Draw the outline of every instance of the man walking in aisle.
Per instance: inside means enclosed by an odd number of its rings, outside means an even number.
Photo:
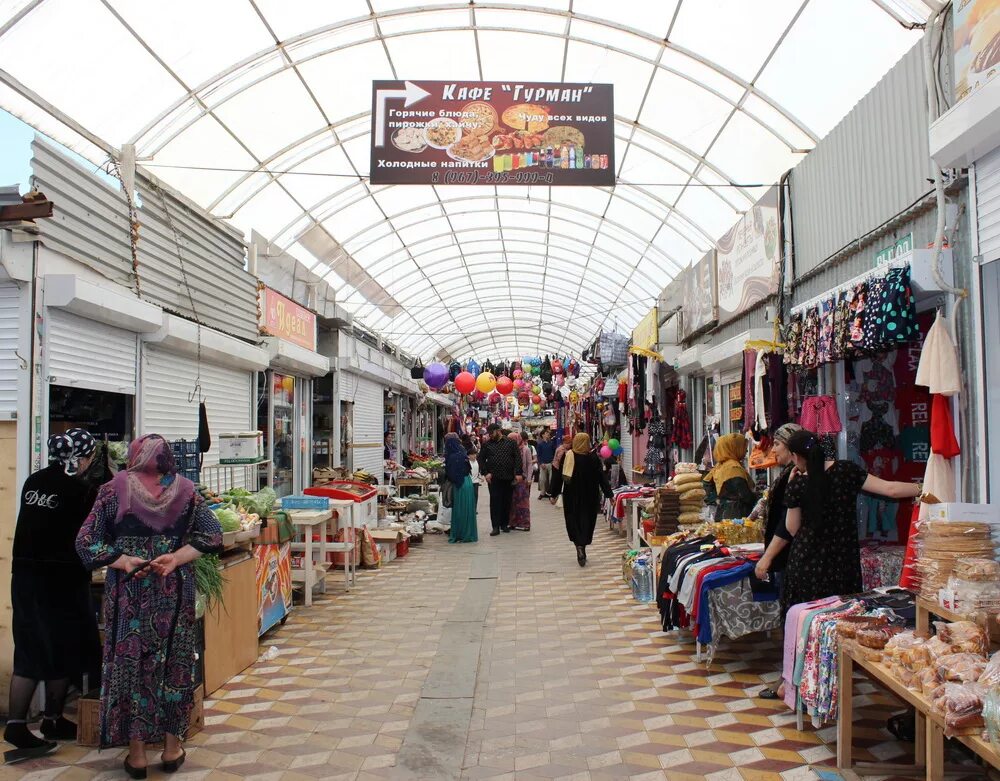
[[[488,427],[488,441],[484,444],[480,453],[480,469],[489,486],[492,530],[489,536],[498,536],[502,530],[507,534],[512,502],[514,483],[523,479],[522,457],[516,444],[509,438],[503,435],[501,425],[493,424]]]
[[[546,428],[541,431],[536,447],[536,451],[539,473],[538,481],[539,491],[539,499],[549,498],[553,464],[556,447],[550,428]]]

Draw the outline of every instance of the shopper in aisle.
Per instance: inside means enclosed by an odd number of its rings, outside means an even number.
[[[220,524],[187,479],[178,476],[171,449],[163,437],[152,433],[136,440],[130,445],[127,468],[100,490],[94,507],[77,536],[77,551],[89,570],[107,566],[105,644],[101,693],[100,746],[130,746],[124,769],[131,778],[146,778],[145,744],[163,741],[162,769],[174,773],[186,758],[181,742],[187,731],[193,702],[196,624],[194,571],[190,563],[202,554],[219,550],[222,541]]]
[[[517,530],[530,531],[531,511],[530,503],[532,482],[528,478],[515,482],[512,498],[512,502],[509,523],[509,528]],[[521,459],[522,475],[531,475],[533,467],[533,456],[529,444],[528,434],[524,432],[519,433],[510,433],[509,438],[516,444]]]
[[[791,436],[797,432],[802,431],[802,427],[794,423],[788,423],[783,425],[774,433],[772,451],[781,471],[770,487],[765,498],[763,515],[765,523],[764,533],[765,553],[756,566],[755,574],[761,581],[773,577],[779,589],[787,562],[792,535],[786,530],[786,519],[785,492],[791,477],[798,474],[792,460],[792,454],[787,445]],[[779,697],[778,691],[770,688],[764,688],[759,695],[762,699],[775,699]]]
[[[80,685],[84,673],[96,676],[99,670],[100,650],[97,626],[90,598],[90,573],[82,567],[75,549],[76,536],[92,507],[97,490],[84,479],[95,453],[97,442],[88,432],[78,428],[48,438],[49,465],[28,477],[23,486],[13,544],[11,593],[14,652],[5,740],[19,750],[19,760],[45,755],[57,747],[53,741],[76,739],[77,725],[63,717],[63,708],[70,683]],[[39,681],[45,681],[45,699],[41,731],[45,741],[39,738],[26,726],[29,708]]]
[[[917,498],[923,487],[916,483],[887,481],[870,474],[853,462],[845,460],[827,461],[819,438],[810,431],[803,430],[792,434],[786,442],[793,464],[800,473],[790,480],[785,491],[785,504],[788,509],[785,521],[787,531],[793,538],[783,579],[782,606],[784,614],[793,605],[836,595],[859,593],[862,589],[862,581],[857,522],[857,497],[861,491],[894,499]]]
[[[452,510],[449,543],[478,542],[478,534],[474,493],[471,475],[472,470],[469,456],[457,433],[452,432],[445,436],[445,468],[446,478],[452,485]]]
[[[467,450],[470,463],[470,477],[472,481],[474,496],[475,511],[478,513],[480,487],[482,480],[478,456],[478,451],[474,448]]]
[[[747,449],[747,438],[741,434],[731,433],[719,438],[713,450],[715,465],[708,473],[703,482],[706,493],[706,504],[716,503],[715,520],[737,519],[747,517],[752,510],[757,499],[750,476],[743,464]]]
[[[490,507],[492,530],[489,536],[496,536],[502,532],[510,532],[508,527],[515,481],[523,480],[523,467],[521,455],[516,444],[504,435],[501,426],[494,423],[488,427],[488,441],[484,444],[480,454],[481,471],[489,487],[490,495]]]
[[[590,436],[585,433],[579,433],[572,439],[572,448],[563,455],[560,468],[554,472],[551,491],[551,503],[555,505],[560,495],[563,495],[564,517],[569,538],[576,548],[578,564],[582,567],[587,563],[586,547],[592,543],[602,496],[610,499],[613,495],[599,455],[593,452]]]
[[[543,428],[540,434],[536,446],[539,474],[538,484],[539,490],[539,499],[550,498],[550,485],[552,477],[553,462],[556,450],[556,446],[550,428]]]

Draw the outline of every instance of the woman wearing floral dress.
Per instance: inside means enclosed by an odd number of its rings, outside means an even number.
[[[518,447],[522,462],[522,476],[515,479],[509,526],[513,530],[519,530],[530,531],[531,509],[530,505],[531,485],[531,477],[533,466],[533,460],[531,451],[529,447],[527,434],[513,432],[509,436]]]
[[[93,570],[107,565],[104,657],[101,695],[100,746],[130,746],[124,769],[133,778],[146,778],[145,744],[165,741],[162,769],[174,773],[186,758],[181,743],[188,729],[194,694],[195,634],[195,584],[192,560],[221,548],[221,531],[218,521],[196,492],[192,482],[177,475],[172,452],[163,437],[154,434],[141,437],[129,447],[128,466],[100,490],[95,505],[77,537],[77,550],[85,566]]]

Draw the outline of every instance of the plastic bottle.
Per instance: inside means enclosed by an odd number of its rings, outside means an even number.
[[[560,153],[560,168],[565,169],[569,168],[569,150],[567,145],[562,145]]]
[[[577,150],[576,157],[576,168],[580,169],[584,168],[584,152],[582,147]]]
[[[648,556],[640,556],[636,560],[633,566],[633,594],[636,600],[645,603],[653,602],[652,566]]]

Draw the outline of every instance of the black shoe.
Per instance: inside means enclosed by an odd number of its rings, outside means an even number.
[[[184,763],[186,756],[186,752],[182,749],[180,756],[173,760],[163,760],[161,766],[163,771],[169,774],[176,773]]]
[[[776,691],[770,688],[765,688],[758,693],[758,698],[766,700],[778,700],[778,695]]]
[[[141,781],[147,778],[147,768],[145,767],[137,768],[132,766],[129,762],[127,756],[124,762],[123,767],[127,775],[132,779],[136,779],[137,781]]]
[[[500,532],[500,531],[495,529],[490,532],[489,536],[493,537],[498,536],[499,536]]]
[[[511,531],[509,527],[504,527],[500,530],[504,533],[510,533],[510,531]]]
[[[78,732],[77,725],[61,716],[57,718],[44,718],[41,722],[40,730],[46,739],[58,741],[76,741]]]
[[[40,745],[34,748],[16,748],[3,752],[4,765],[11,765],[26,761],[44,757],[54,752],[59,746],[54,742],[42,741]]]
[[[4,741],[11,744],[17,749],[21,749],[35,751],[40,751],[44,749],[46,754],[56,745],[40,738],[29,730],[28,726],[23,722],[9,723],[5,726],[4,736]]]
[[[581,567],[585,566],[587,560],[584,546],[580,546],[576,546],[577,554],[577,559],[578,563]]]

